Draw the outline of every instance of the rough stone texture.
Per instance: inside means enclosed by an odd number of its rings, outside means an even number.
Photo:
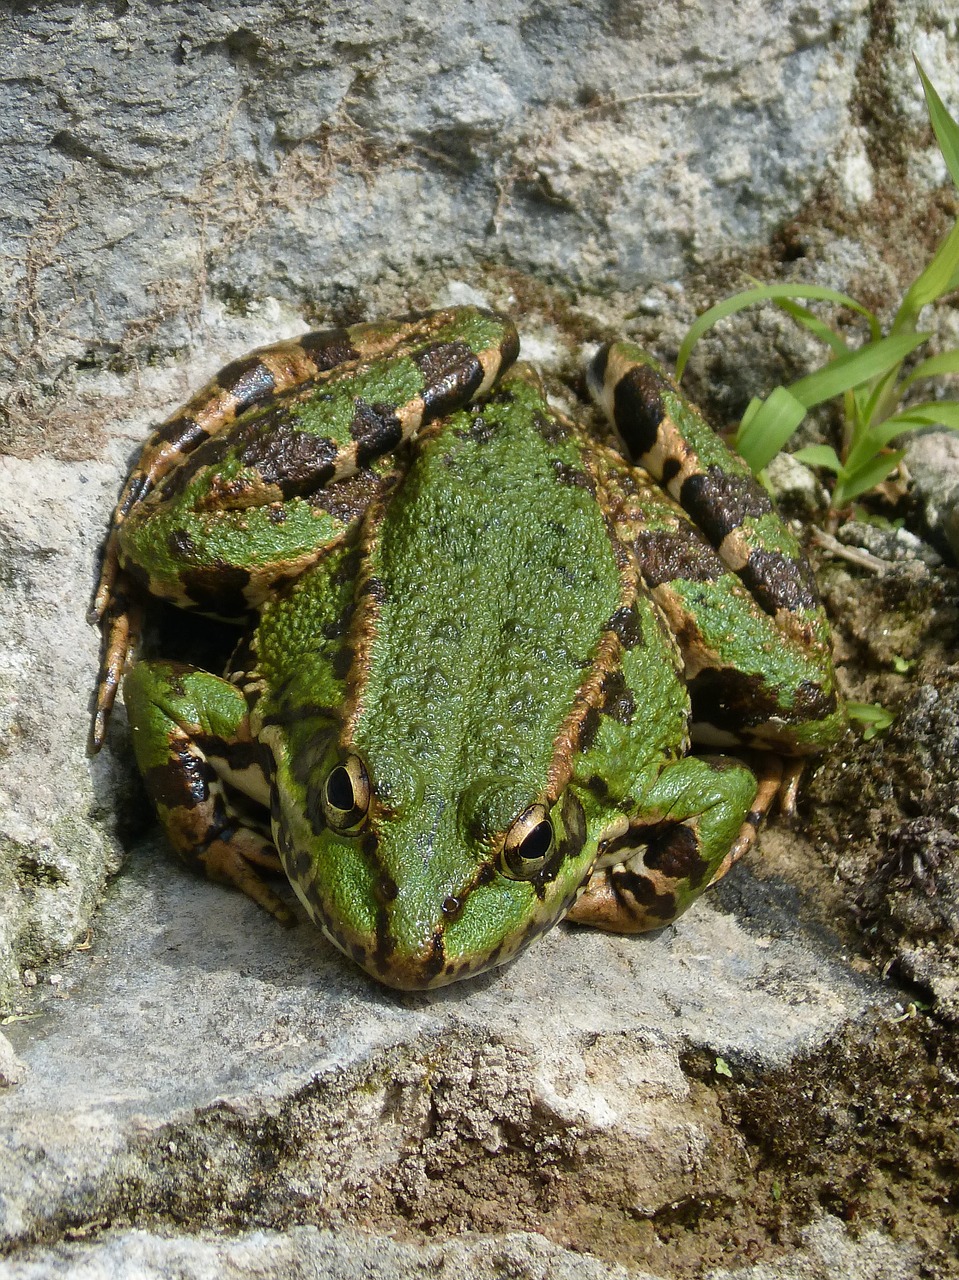
[[[955,562],[959,563],[959,433],[941,431],[924,434],[908,441],[905,462],[912,479],[916,496],[922,504],[924,516],[930,532],[939,540],[947,543]]]
[[[740,880],[738,905],[750,929],[705,904],[658,938],[615,938],[559,928],[510,968],[436,994],[404,996],[377,988],[306,925],[284,932],[241,897],[178,873],[160,840],[136,853],[98,917],[92,948],[66,962],[37,1019],[10,1024],[8,1034],[30,1071],[19,1087],[0,1095],[0,1238],[8,1243],[55,1240],[68,1225],[166,1219],[223,1229],[297,1221],[386,1227],[434,1220],[443,1234],[465,1228],[495,1231],[518,1221],[613,1257],[635,1254],[643,1236],[601,1239],[609,1205],[643,1218],[697,1194],[731,1194],[750,1175],[742,1140],[680,1069],[680,1056],[692,1044],[735,1073],[758,1063],[782,1068],[856,1017],[894,1016],[889,994],[850,973],[827,944],[806,938],[774,894]],[[434,1203],[437,1186],[451,1186],[441,1211]]]
[[[739,869],[709,902],[660,937],[625,941],[558,929],[513,967],[433,997],[380,992],[307,929],[284,935],[236,896],[187,878],[150,837],[121,714],[99,759],[83,757],[97,643],[83,616],[109,511],[131,458],[148,430],[229,357],[314,324],[479,298],[517,314],[527,355],[573,384],[580,348],[624,328],[669,356],[694,312],[742,283],[741,272],[834,285],[888,312],[949,226],[955,207],[923,111],[911,50],[955,108],[959,78],[955,15],[932,3],[616,4],[151,4],[12,6],[0,26],[0,392],[4,398],[0,498],[0,1003],[12,1013],[0,1042],[0,1208],[10,1276],[307,1275],[737,1276],[737,1280],[954,1275],[956,1248],[941,1220],[951,1165],[948,1049],[898,1022],[910,994],[858,975],[867,962],[828,931],[877,901],[881,953],[955,1017],[955,816],[946,800],[897,815],[901,877],[876,875],[875,848],[847,833],[881,748],[864,746],[824,848],[780,830],[766,834],[767,881]],[[886,699],[860,672],[915,662],[931,684],[923,617],[945,609],[923,556],[874,582],[837,581],[831,594],[852,693]],[[699,344],[689,377],[721,420],[821,358],[815,343],[773,310],[734,318]],[[766,1086],[767,1114],[736,1121],[730,1100]],[[855,1145],[871,1114],[897,1132],[889,1147]],[[867,1077],[855,1053],[900,1037],[913,1059],[882,1049]],[[957,334],[945,308],[928,321],[948,344]],[[898,738],[886,764],[905,774],[909,741]],[[99,915],[93,912],[125,851],[130,854]],[[893,1236],[822,1217],[822,1206]],[[821,1141],[825,1172],[807,1157]]]
[[[136,1275],[137,1280],[166,1280],[173,1273],[182,1280],[218,1280],[226,1273],[234,1280],[257,1280],[266,1275],[287,1277],[291,1280],[412,1280],[427,1274],[439,1280],[499,1280],[506,1275],[521,1280],[656,1280],[647,1272],[604,1263],[554,1246],[538,1236],[518,1233],[484,1240],[461,1240],[423,1247],[347,1230],[335,1234],[310,1227],[295,1227],[283,1235],[259,1230],[228,1240],[188,1236],[174,1238],[137,1231],[114,1234],[92,1246],[62,1245],[53,1250],[32,1250],[9,1266],[0,1261],[0,1276],[13,1280],[50,1280],[62,1276],[74,1280],[119,1280]],[[872,1231],[853,1245],[837,1220],[826,1217],[806,1232],[803,1247],[788,1259],[734,1269],[709,1269],[703,1280],[836,1280],[887,1280],[915,1262],[915,1251],[893,1245]]]

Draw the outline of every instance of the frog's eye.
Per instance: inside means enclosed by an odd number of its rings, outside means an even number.
[[[366,817],[370,800],[370,786],[368,774],[361,760],[356,755],[348,755],[330,771],[323,788],[323,809],[328,825],[334,830],[342,834],[352,834],[361,827]]]
[[[545,865],[554,851],[554,833],[547,809],[542,803],[532,805],[516,818],[507,832],[501,856],[501,871],[508,878],[518,880],[532,879]]]

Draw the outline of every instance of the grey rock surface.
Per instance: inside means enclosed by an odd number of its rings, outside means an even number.
[[[877,1003],[891,1010],[888,999],[794,929],[772,901],[754,906],[770,932],[750,933],[707,904],[656,938],[617,938],[568,928],[554,930],[511,967],[434,994],[404,995],[377,987],[334,950],[308,922],[287,933],[237,894],[197,880],[176,867],[161,840],[140,847],[98,917],[93,947],[69,959],[39,1018],[11,1025],[7,1035],[30,1070],[19,1087],[0,1095],[0,1240],[42,1239],[61,1223],[112,1219],[133,1201],[140,1215],[163,1208],[210,1222],[231,1221],[252,1193],[280,1203],[316,1196],[330,1211],[394,1185],[413,1198],[425,1191],[428,1171],[475,1147],[490,1157],[508,1145],[510,1132],[533,1131],[544,1168],[577,1151],[619,1168],[638,1210],[681,1195],[718,1156],[741,1160],[714,1116],[693,1106],[678,1055],[690,1042],[732,1061],[783,1064]],[[203,1141],[207,1173],[197,1176],[196,1142]],[[346,1127],[351,1135],[346,1149],[334,1136]]]
[[[504,1275],[529,1280],[657,1280],[647,1272],[612,1264],[560,1248],[535,1235],[519,1233],[479,1240],[464,1238],[435,1245],[420,1246],[350,1230],[334,1233],[310,1227],[295,1227],[283,1234],[258,1230],[229,1239],[194,1236],[169,1236],[138,1231],[112,1234],[94,1244],[75,1244],[29,1251],[20,1260],[0,1265],[0,1276],[8,1280],[127,1280],[165,1280],[174,1274],[182,1280],[218,1280],[225,1274],[237,1280],[259,1280],[264,1276],[282,1276],[294,1280],[413,1280],[426,1274],[441,1280],[500,1280]],[[790,1258],[734,1269],[709,1269],[703,1280],[837,1280],[883,1280],[914,1273],[919,1261],[914,1250],[896,1245],[871,1231],[855,1243],[836,1219],[824,1217],[806,1231],[803,1248]]]
[[[905,463],[912,479],[916,495],[922,504],[927,525],[932,533],[948,544],[955,562],[959,562],[959,432],[935,431],[912,437],[906,445]]]
[[[389,282],[400,299],[423,272],[497,262],[580,288],[626,288],[672,278],[730,246],[761,242],[811,191],[849,128],[857,62],[867,31],[866,0],[832,0],[829,5],[724,3],[698,13],[677,2],[640,10],[625,5],[405,3],[327,4],[315,10],[277,0],[156,7],[137,0],[118,13],[113,5],[57,3],[11,14],[0,31],[0,81],[9,129],[0,151],[0,240],[8,244],[2,344],[16,425],[22,433],[53,413],[48,395],[55,386],[61,411],[77,363],[105,363],[118,351],[127,363],[192,342],[209,295],[237,300],[272,295],[300,305],[365,310],[370,289]]]

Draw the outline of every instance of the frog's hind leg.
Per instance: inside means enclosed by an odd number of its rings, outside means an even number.
[[[819,752],[835,741],[845,728],[845,714],[832,665],[827,622],[821,606],[799,617],[770,615],[680,505],[643,472],[627,467],[620,458],[602,453],[603,481],[617,534],[632,551],[641,576],[681,650],[692,707],[691,733],[695,743],[714,749],[748,747],[792,756]]]
[[[282,874],[282,865],[267,831],[268,819],[258,820],[255,807],[269,805],[268,754],[250,736],[245,698],[231,683],[190,666],[170,662],[139,662],[125,679],[124,692],[137,762],[161,822],[180,857],[209,878],[238,888],[286,926],[295,923],[295,916],[259,874],[259,869]]]
[[[215,377],[150,435],[127,479],[114,512],[89,619],[100,626],[104,636],[90,743],[92,753],[103,745],[106,728],[128,657],[136,647],[142,622],[139,592],[120,564],[120,532],[130,513],[147,498],[160,481],[201,445],[219,435],[248,410],[290,392],[358,354],[355,344],[363,325],[351,330],[339,329],[311,332],[294,339],[262,347],[223,367]]]

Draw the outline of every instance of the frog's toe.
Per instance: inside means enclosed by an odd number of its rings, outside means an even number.
[[[210,879],[235,887],[263,908],[285,927],[296,925],[296,916],[264,880],[254,867],[259,867],[281,874],[283,870],[278,856],[268,840],[248,828],[239,828],[231,833],[224,832],[213,839],[197,859]]]

